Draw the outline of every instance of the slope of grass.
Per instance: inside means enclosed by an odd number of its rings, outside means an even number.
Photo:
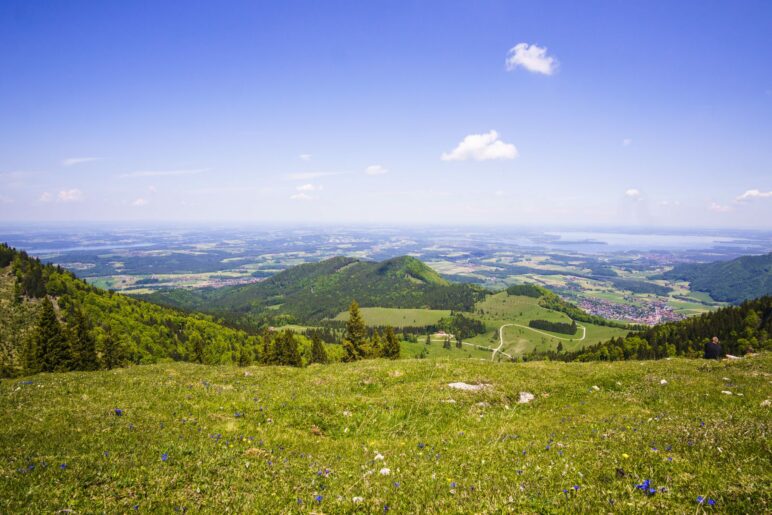
[[[475,305],[475,314],[486,324],[487,332],[467,340],[471,343],[495,347],[499,345],[498,329],[503,325],[513,323],[527,327],[530,320],[539,319],[557,322],[570,323],[570,317],[564,313],[539,306],[539,299],[520,295],[508,295],[505,291],[489,296]],[[628,334],[628,330],[598,325],[579,321],[578,325],[586,327],[586,335],[584,340],[580,340],[583,333],[581,329],[573,336],[545,331],[539,332],[523,327],[512,326],[504,328],[504,345],[501,350],[513,356],[525,354],[534,350],[541,351],[557,348],[559,342],[566,351],[573,350],[592,344]]]
[[[366,307],[359,309],[367,324],[371,326],[381,326],[390,325],[394,327],[413,327],[431,325],[435,324],[444,317],[450,317],[451,310],[441,310],[414,308],[394,308]],[[349,317],[349,311],[343,311],[336,316],[333,320],[347,321]]]
[[[299,369],[214,367],[177,363],[133,367],[104,372],[45,375],[0,382],[0,513],[82,512],[173,511],[288,513],[390,512],[395,513],[610,512],[696,513],[703,511],[762,513],[772,510],[770,447],[768,398],[772,356],[764,355],[739,361],[718,362],[678,359],[657,362],[500,364],[470,360],[380,360]],[[446,385],[457,381],[492,385],[477,393],[452,390]],[[532,392],[536,398],[528,404],[518,404],[519,392]],[[648,479],[654,494],[635,487]],[[697,502],[699,496],[716,501],[712,508]]]

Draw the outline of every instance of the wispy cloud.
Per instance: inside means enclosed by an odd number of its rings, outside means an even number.
[[[143,170],[122,174],[119,176],[123,178],[138,177],[152,177],[175,176],[193,175],[203,173],[209,171],[209,168],[205,168],[201,169],[188,169],[166,170]]]
[[[470,159],[479,161],[501,159],[515,159],[519,154],[517,148],[512,144],[506,143],[500,140],[498,134],[494,129],[489,132],[482,134],[471,134],[466,136],[451,152],[442,154],[441,159],[444,161],[461,161]]]
[[[53,199],[53,195],[49,192],[43,192],[39,198],[39,202],[47,203],[52,201]]]
[[[317,178],[341,175],[345,174],[347,172],[303,172],[299,173],[291,173],[286,175],[286,178],[290,180],[309,180]]]
[[[146,205],[150,202],[142,197],[135,199],[131,204],[136,207],[141,207]]]
[[[633,143],[633,140],[630,138],[626,138],[622,140],[622,146],[628,147],[629,146]]]
[[[735,199],[736,202],[743,202],[751,200],[759,199],[772,198],[772,191],[763,192],[758,189],[752,189],[746,191]]]
[[[641,196],[641,191],[635,188],[630,188],[625,191],[625,196],[629,198],[635,199],[639,199]]]
[[[720,213],[724,213],[729,212],[733,209],[729,206],[720,204],[716,202],[713,202],[709,205],[708,209],[713,212]]]
[[[507,70],[513,70],[519,66],[533,73],[538,73],[546,75],[552,75],[558,67],[558,61],[554,57],[547,55],[547,47],[540,47],[535,44],[530,45],[524,42],[519,43],[509,50],[507,57],[505,61]]]
[[[63,202],[67,203],[74,202],[79,202],[83,200],[84,196],[83,192],[76,188],[66,190],[62,190],[58,193],[57,198],[59,202]]]
[[[305,192],[314,191],[319,191],[323,189],[324,188],[320,185],[316,185],[308,183],[297,187],[297,191]]]
[[[308,194],[303,192],[299,192],[290,196],[291,201],[292,200],[307,201],[315,199],[314,198],[314,197]]]
[[[310,154],[301,154],[297,157],[302,160],[305,161],[311,161],[312,157],[312,155]]]
[[[10,204],[14,202],[13,198],[10,197],[2,194],[0,194],[0,204]]]
[[[368,166],[365,170],[365,174],[372,176],[387,174],[389,170],[382,166],[378,164]]]
[[[71,158],[66,158],[61,161],[61,166],[69,167],[84,163],[98,161],[103,159],[99,157],[69,157]]]

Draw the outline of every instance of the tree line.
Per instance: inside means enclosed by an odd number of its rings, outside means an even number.
[[[547,359],[567,361],[605,361],[658,359],[677,356],[694,357],[702,356],[705,346],[714,336],[719,338],[724,352],[728,354],[741,355],[752,351],[772,350],[772,296],[766,296],[747,301],[737,306],[730,306],[679,321],[649,327],[642,331],[615,338],[571,352],[546,351],[531,353],[526,359]]]

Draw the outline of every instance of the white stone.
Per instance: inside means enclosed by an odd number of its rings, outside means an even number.
[[[449,383],[448,386],[453,389],[468,391],[480,391],[490,387],[492,385],[486,384],[470,384],[463,382],[456,382],[454,383]]]
[[[528,392],[520,392],[519,395],[518,403],[522,404],[527,403],[528,403],[533,400],[534,400],[535,396],[532,393]]]

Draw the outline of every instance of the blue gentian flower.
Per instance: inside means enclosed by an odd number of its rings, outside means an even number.
[[[702,496],[698,496],[697,499],[696,499],[699,504],[702,504],[704,501],[706,499]]]
[[[161,455],[161,459],[164,463],[165,462],[168,460],[168,453],[164,453]]]
[[[316,502],[321,503],[323,499],[323,496],[321,495],[317,495],[315,498]]]
[[[114,411],[115,415],[120,417],[121,416],[123,415],[123,410],[119,408],[115,408]]]
[[[713,506],[717,503],[716,502],[714,499],[710,498],[709,498],[707,502],[708,505]]]

